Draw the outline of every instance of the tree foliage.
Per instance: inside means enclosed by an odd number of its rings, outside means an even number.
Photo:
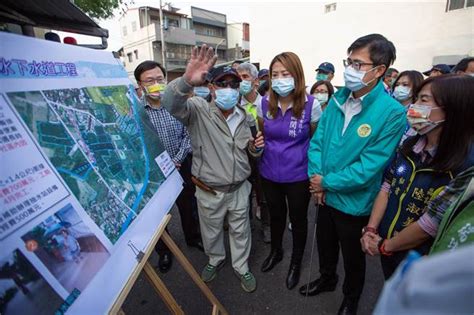
[[[82,10],[88,15],[93,18],[100,19],[106,19],[114,16],[113,11],[118,8],[124,2],[121,0],[75,0],[74,3],[77,6]]]

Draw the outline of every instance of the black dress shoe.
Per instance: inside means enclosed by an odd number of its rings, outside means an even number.
[[[358,304],[358,300],[356,299],[347,298],[345,297],[338,311],[338,315],[356,315],[357,313]]]
[[[164,253],[159,256],[159,263],[158,261],[159,270],[163,273],[165,273],[169,271],[172,265],[172,257],[171,253]]]
[[[204,249],[202,241],[198,239],[199,240],[190,241],[192,242],[187,242],[187,245],[190,247],[194,247],[203,252],[204,252]]]
[[[286,281],[286,285],[289,290],[293,289],[298,283],[300,278],[300,276],[301,264],[291,263],[290,266],[287,277]]]
[[[261,268],[262,273],[263,272],[267,272],[269,271],[282,260],[283,256],[283,250],[281,249],[272,249],[271,253],[270,254],[265,260]]]
[[[321,277],[316,280],[311,282],[308,284],[302,286],[299,290],[300,294],[304,295],[313,296],[323,292],[335,291],[338,280],[338,276],[336,275],[333,277],[328,278],[326,277]]]

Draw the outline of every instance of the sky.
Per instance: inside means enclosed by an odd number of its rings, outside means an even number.
[[[171,3],[173,7],[181,8],[180,13],[191,15],[190,7],[193,6],[221,13],[226,14],[228,23],[240,22],[248,22],[249,10],[246,1],[237,2],[213,1],[196,1],[192,2],[186,1],[167,1],[163,0],[162,3]],[[119,19],[121,11],[117,10],[114,17],[110,19],[97,21],[101,27],[109,30],[108,46],[107,50],[111,51],[115,51],[122,47],[120,32]],[[129,8],[145,6],[159,7],[159,0],[153,1],[134,1],[134,5],[129,5]],[[99,39],[86,36],[72,35],[77,39],[80,44],[100,43]],[[68,35],[66,33],[60,32],[61,37]]]
[[[250,12],[249,3],[254,3],[254,0],[227,1],[223,0],[219,1],[213,0],[187,1],[177,0],[171,1],[162,0],[162,4],[171,3],[173,7],[181,8],[180,13],[191,15],[190,7],[193,6],[221,13],[226,14],[228,23],[241,22],[249,22],[250,18],[250,14],[256,14],[256,12]],[[107,50],[111,51],[115,51],[122,47],[120,33],[119,18],[122,13],[122,10],[117,10],[112,18],[105,20],[96,21],[101,27],[109,30],[108,46]],[[259,3],[264,3],[270,8],[277,3],[286,5],[297,6],[304,2],[312,3],[319,2],[323,3],[340,2],[351,2],[358,3],[362,0],[298,0],[290,3],[286,0],[260,0]],[[59,32],[61,37],[68,36],[72,36],[76,38],[80,44],[100,44],[100,39],[87,36],[83,36],[75,34],[68,34],[63,32]],[[145,6],[159,7],[159,0],[123,0],[128,3],[130,8]],[[421,3],[426,2],[443,2],[447,0],[364,0],[365,3],[385,1],[388,5],[394,2],[406,2],[408,1]],[[276,17],[277,21],[282,17]],[[259,27],[256,25],[249,27]],[[265,12],[260,13],[265,15]]]

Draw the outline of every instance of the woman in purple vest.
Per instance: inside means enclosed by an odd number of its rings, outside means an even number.
[[[269,208],[271,219],[271,252],[262,265],[261,272],[268,272],[283,258],[282,241],[288,211],[292,226],[293,242],[293,251],[286,283],[288,289],[294,288],[298,283],[300,275],[300,269],[307,236],[307,213],[310,197],[307,171],[308,163],[307,153],[311,136],[321,115],[321,108],[318,101],[305,93],[305,81],[301,62],[297,55],[291,52],[285,52],[275,56],[270,65],[271,87],[269,91],[269,96],[264,98],[258,111],[258,116],[260,128],[265,135],[265,148],[261,161],[260,168],[263,179],[262,186]]]

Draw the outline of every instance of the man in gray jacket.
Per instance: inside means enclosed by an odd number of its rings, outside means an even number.
[[[240,279],[242,288],[247,292],[253,292],[256,288],[256,281],[249,269],[248,262],[251,245],[251,235],[248,210],[251,185],[247,180],[251,172],[247,152],[254,156],[259,156],[264,145],[263,136],[258,132],[253,140],[251,129],[255,130],[255,121],[239,104],[239,85],[241,80],[236,71],[229,67],[214,68],[210,73],[213,99],[210,104],[200,97],[189,97],[194,86],[201,86],[216,60],[213,50],[204,44],[201,49],[193,48],[192,55],[183,76],[171,82],[165,93],[162,104],[170,113],[187,127],[190,134],[193,154],[192,176],[197,188],[196,192],[202,237],[205,252],[209,257],[209,261],[202,272],[201,278],[206,282],[212,281],[225,260],[224,233],[223,223],[226,216],[229,224],[229,240],[233,267],[236,274]]]

